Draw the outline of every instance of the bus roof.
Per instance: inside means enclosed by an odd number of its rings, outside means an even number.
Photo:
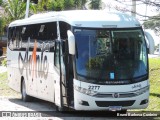
[[[67,11],[51,12],[45,13],[32,15],[31,17],[25,19],[13,21],[9,26],[9,27],[14,26],[18,26],[32,24],[44,23],[48,22],[59,21],[63,21],[73,26],[82,27],[102,28],[122,28],[139,27],[140,25],[140,23],[133,17],[123,13],[118,12],[116,13],[111,12],[107,12],[103,10],[69,10],[71,11]]]

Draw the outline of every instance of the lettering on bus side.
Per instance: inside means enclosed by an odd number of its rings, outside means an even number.
[[[132,86],[132,89],[139,88],[141,88],[141,84],[136,84]]]
[[[33,77],[32,78],[36,77],[40,77],[46,79],[47,79],[49,67],[49,62],[48,64],[47,56],[43,54],[46,49],[46,46],[45,48],[41,48],[41,56],[39,55],[37,55],[37,42],[35,39],[34,47],[32,53],[32,55],[29,55],[29,45],[27,46],[24,58],[22,56],[21,52],[19,52],[18,63],[20,73],[23,74],[24,69],[26,69],[26,74],[27,80],[29,75]],[[48,45],[44,45],[44,42],[43,45],[40,45],[43,47]],[[29,44],[29,39],[28,42]]]

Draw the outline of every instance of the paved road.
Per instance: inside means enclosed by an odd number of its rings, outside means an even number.
[[[33,102],[24,102],[20,99],[22,98],[15,98],[11,97],[13,98],[9,97],[8,98],[6,97],[1,97],[0,100],[0,111],[37,111],[41,110],[42,111],[55,111],[54,106],[52,103],[47,102],[38,100],[34,100]]]
[[[0,66],[0,73],[3,73],[7,71],[7,68],[3,66]]]
[[[134,120],[156,120],[156,118],[138,117],[134,117],[130,118],[126,117],[108,117],[105,115],[109,114],[113,114],[109,112],[72,112],[66,112],[62,113],[60,112],[56,112],[54,104],[49,102],[44,101],[36,99],[32,102],[22,102],[20,98],[8,97],[9,98],[4,97],[0,97],[0,110],[1,111],[5,113],[5,111],[10,113],[14,118],[15,120],[15,116],[19,116],[20,117],[26,115],[28,115],[30,118],[33,113],[36,113],[36,116],[38,116],[38,118],[34,117],[31,118],[38,120],[36,119],[42,120],[40,119],[59,120],[96,120],[129,120],[127,119]],[[6,120],[6,117],[1,117],[0,119],[2,119]],[[0,112],[0,116],[3,114]],[[22,120],[25,118],[21,118]],[[37,111],[39,112],[36,112]],[[44,117],[41,117],[42,116]]]

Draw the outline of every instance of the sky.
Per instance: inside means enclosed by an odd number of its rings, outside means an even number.
[[[114,8],[117,7],[121,7],[119,8],[124,9],[131,10],[132,8],[132,4],[131,0],[120,0],[124,2],[121,2],[121,3],[114,0],[102,0],[103,3],[105,3],[105,8],[103,8],[107,11],[118,11]],[[158,14],[157,10],[156,12],[156,7],[151,6],[147,5],[147,6],[141,2],[136,2],[137,6],[136,7],[136,12],[144,16],[146,15],[147,16],[153,16]],[[155,42],[155,46],[156,45],[160,43],[160,37],[156,36],[153,30],[145,30],[151,34]],[[136,17],[139,21],[142,24],[146,18],[138,15],[136,15]],[[131,15],[131,13],[130,12],[126,12],[126,13]]]
[[[110,11],[117,11],[113,8],[117,6],[121,8],[121,9],[125,9],[130,10],[132,9],[132,4],[131,0],[120,0],[125,2],[121,2],[121,3],[114,0],[109,0],[111,1],[107,0],[102,0],[105,4],[106,5],[105,10]],[[156,12],[156,7],[151,6],[147,5],[147,6],[141,2],[136,2],[136,12],[140,14],[145,16],[145,15],[149,16],[153,16],[158,14],[157,10]],[[141,21],[139,22],[143,23],[142,19],[143,20],[145,19],[145,17],[142,17],[137,15],[135,16]],[[126,13],[130,14],[132,13],[128,12]],[[111,6],[111,8],[108,7]]]

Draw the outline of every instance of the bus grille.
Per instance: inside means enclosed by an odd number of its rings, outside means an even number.
[[[135,100],[131,100],[129,101],[95,101],[97,106],[102,107],[116,106],[122,106],[123,107],[128,106],[132,106],[134,104]]]
[[[94,97],[105,98],[114,98],[114,94],[113,96],[114,93],[105,93],[107,94],[103,93],[96,93],[98,94],[94,95]],[[117,98],[121,98],[134,97],[138,95],[134,93],[119,93],[119,97]]]

